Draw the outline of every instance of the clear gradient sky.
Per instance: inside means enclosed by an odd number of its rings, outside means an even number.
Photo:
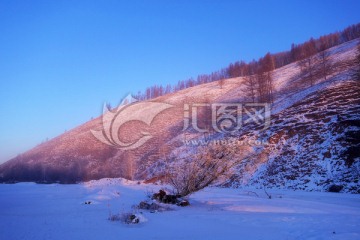
[[[360,1],[333,0],[317,1],[304,0],[292,1],[165,1],[75,0],[77,1],[0,0],[0,163],[5,161],[35,146],[48,138],[52,138],[85,122],[101,114],[103,102],[110,102],[113,107],[128,93],[134,93],[154,84],[175,83],[180,80],[217,70],[235,61],[256,59],[269,51],[276,52],[289,49],[292,42],[300,43],[310,38],[340,30],[351,24],[360,22]]]

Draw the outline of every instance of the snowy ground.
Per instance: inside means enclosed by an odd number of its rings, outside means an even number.
[[[209,188],[191,196],[190,201],[192,205],[188,207],[173,207],[172,211],[152,213],[143,210],[143,216],[148,220],[140,224],[128,225],[118,222],[108,221],[109,212],[114,213],[131,211],[131,206],[147,198],[147,193],[158,190],[160,186],[138,184],[119,179],[104,179],[97,181],[92,181],[84,184],[70,185],[61,185],[57,184],[41,185],[32,183],[6,184],[0,184],[0,239],[87,239],[237,239],[360,239],[360,195],[340,194],[332,193],[280,191],[268,190],[272,195],[272,199],[267,199],[263,190],[255,190],[259,197],[243,189],[231,189]],[[92,201],[91,205],[83,204],[87,201]]]

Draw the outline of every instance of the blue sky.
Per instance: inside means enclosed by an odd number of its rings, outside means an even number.
[[[360,22],[360,1],[249,1],[120,1],[104,0],[54,1],[0,0],[0,112],[0,163],[5,161],[35,146],[48,138],[50,139],[87,121],[101,114],[104,102],[109,102],[115,107],[125,95],[145,89],[148,85],[174,83],[180,80],[217,70],[235,61],[256,59],[269,51],[276,52],[289,49],[292,42],[300,43],[311,37],[315,37],[342,29],[351,24]]]

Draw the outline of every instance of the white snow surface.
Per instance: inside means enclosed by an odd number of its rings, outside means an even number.
[[[360,239],[360,195],[355,195],[340,193],[309,192],[285,190],[267,190],[272,195],[272,199],[268,199],[263,190],[245,189],[208,188],[188,197],[192,206],[186,207],[169,206],[173,209],[168,211],[152,213],[140,210],[133,210],[132,206],[147,198],[148,194],[156,191],[165,186],[138,183],[120,179],[102,179],[81,184],[67,185],[54,184],[44,185],[32,183],[0,184],[0,239],[37,239],[87,239],[222,239]],[[108,220],[109,214],[124,213],[133,211],[145,221],[138,224],[127,224]],[[84,203],[91,200],[91,204]]]

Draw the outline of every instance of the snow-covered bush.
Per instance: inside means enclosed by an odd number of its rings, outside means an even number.
[[[182,198],[182,196],[177,194],[176,195],[172,194],[168,194],[168,193],[161,189],[158,193],[154,193],[152,197],[150,198],[153,200],[155,200],[161,203],[168,204],[175,204],[175,205],[183,207],[191,205],[187,199]]]
[[[174,188],[176,194],[183,197],[198,191],[212,184],[221,177],[230,175],[232,167],[238,164],[238,161],[234,160],[234,149],[221,145],[210,145],[199,148],[199,153],[181,160],[175,162],[181,162],[181,164],[175,164],[168,169],[169,184]]]
[[[112,221],[118,221],[122,222],[126,224],[137,224],[142,222],[146,222],[147,220],[142,214],[129,212],[123,212],[125,213],[121,213],[112,215],[109,216],[109,220]]]
[[[135,207],[138,209],[151,211],[149,212],[153,213],[158,212],[169,211],[173,209],[169,207],[164,204],[158,203],[153,200],[149,201],[142,201]]]

